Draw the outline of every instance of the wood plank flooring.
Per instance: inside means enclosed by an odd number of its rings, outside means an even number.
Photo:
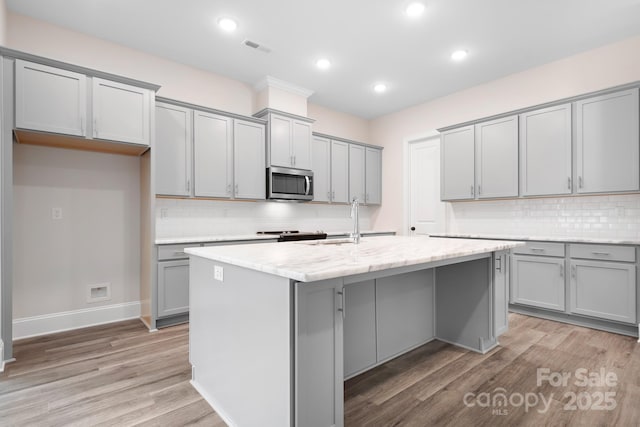
[[[345,383],[345,425],[349,427],[370,426],[565,426],[640,426],[640,345],[632,338],[515,314],[510,314],[510,331],[500,339],[502,345],[484,356],[435,341]],[[17,361],[8,365],[0,378],[0,426],[172,426],[195,425],[221,427],[225,424],[189,384],[191,370],[188,360],[188,325],[181,325],[149,333],[140,321],[123,322],[19,341],[13,345]],[[575,371],[581,368],[594,372],[616,373],[618,384],[583,387],[576,384]],[[536,372],[539,367],[572,375],[565,386],[554,387],[547,380],[538,386]],[[591,409],[605,392],[614,393],[608,397],[616,404],[612,411]],[[501,392],[507,396],[507,404],[500,406],[493,399]],[[520,396],[530,401],[530,408],[520,405]],[[575,410],[570,410],[572,393],[576,393]],[[465,394],[474,407],[464,405]]]

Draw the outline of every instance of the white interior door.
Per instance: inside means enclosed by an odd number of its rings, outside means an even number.
[[[440,200],[440,138],[438,134],[431,137],[409,142],[408,157],[408,194],[409,198],[408,205],[408,234],[427,234],[445,232],[445,203]]]

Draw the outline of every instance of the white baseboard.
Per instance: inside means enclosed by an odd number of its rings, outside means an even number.
[[[97,307],[30,317],[17,319],[13,319],[13,339],[15,340],[65,331],[114,322],[136,318],[139,318],[141,313],[141,305],[139,301],[131,302]]]

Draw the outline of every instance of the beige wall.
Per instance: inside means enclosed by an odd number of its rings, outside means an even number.
[[[308,113],[308,117],[315,119],[313,126],[314,131],[357,141],[362,142],[371,143],[370,139],[369,128],[370,123],[368,120],[352,115],[346,113],[338,112],[316,104],[308,103],[307,107]]]
[[[0,0],[0,46],[6,45],[7,29],[7,11],[6,4],[5,0]]]
[[[402,196],[403,140],[429,132],[438,128],[534,105],[640,80],[640,56],[634,53],[640,51],[640,36],[619,42],[570,57],[497,80],[373,120],[370,127],[371,143],[385,147],[383,158],[383,204],[374,218],[374,228],[401,228],[403,221],[403,203]]]

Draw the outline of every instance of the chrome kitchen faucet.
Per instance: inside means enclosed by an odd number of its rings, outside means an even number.
[[[361,237],[359,223],[359,205],[358,198],[354,197],[351,204],[351,208],[350,217],[354,220],[352,233],[350,234],[350,238],[352,239],[354,244],[359,244]]]

